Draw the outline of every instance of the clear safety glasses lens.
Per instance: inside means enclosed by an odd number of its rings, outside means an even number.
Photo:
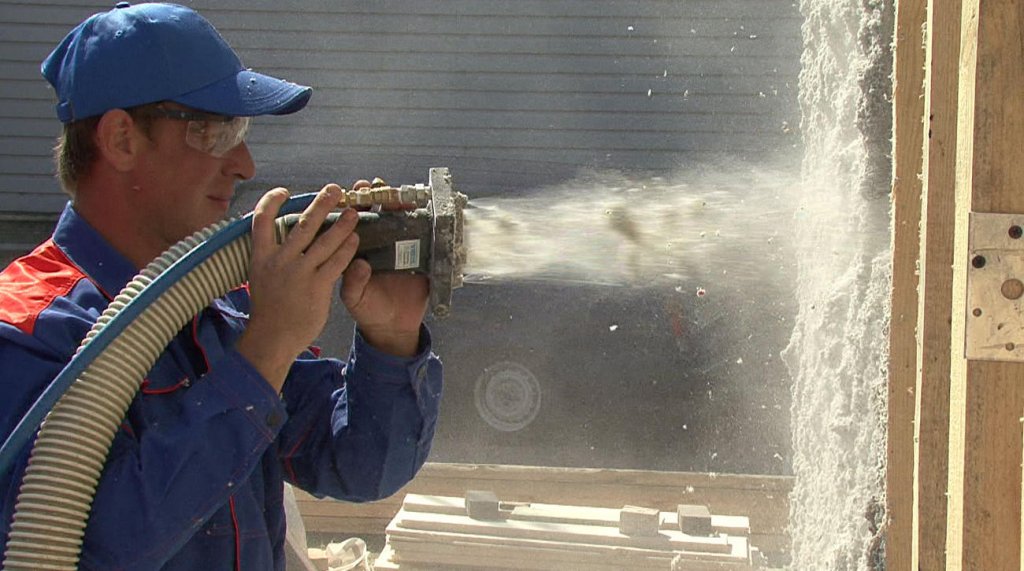
[[[186,136],[186,144],[195,149],[209,154],[216,157],[222,157],[243,142],[250,126],[251,117],[233,117],[221,119],[197,119],[188,121]]]
[[[188,122],[186,133],[186,144],[192,148],[212,155],[216,157],[222,157],[243,142],[250,126],[251,117],[233,117],[197,111],[190,111],[157,107],[143,112],[150,117],[163,118]]]

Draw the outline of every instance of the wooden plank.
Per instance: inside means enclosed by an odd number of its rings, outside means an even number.
[[[578,550],[557,552],[552,550],[526,548],[519,546],[511,547],[499,544],[482,546],[468,545],[430,545],[418,550],[406,545],[394,544],[395,558],[403,570],[407,564],[428,564],[448,566],[476,562],[467,568],[490,571],[497,569],[549,571],[553,569],[561,570],[600,571],[620,571],[627,569],[634,571],[664,571],[671,568],[673,559],[677,557],[687,559],[687,564],[683,569],[691,571],[704,569],[748,571],[752,568],[746,562],[709,560],[702,554],[691,554],[687,552],[641,557],[632,557],[625,553],[595,556]]]
[[[953,310],[953,339],[957,347],[964,338],[968,212],[1024,213],[1024,161],[1020,161],[1020,149],[1024,147],[1024,101],[1018,95],[1024,91],[1022,26],[1024,5],[1010,0],[964,0],[962,13],[957,154],[957,197]],[[947,567],[955,569],[1018,569],[1021,565],[1021,484],[1022,434],[1019,423],[1024,410],[1024,363],[968,361],[959,352],[951,358],[950,423],[950,472],[947,538]]]
[[[749,499],[787,500],[792,488],[792,476],[745,476],[741,475],[601,469],[536,467],[503,465],[442,463],[428,462],[413,481],[404,488],[404,492],[458,497],[468,489],[490,489],[505,497],[514,497],[523,501],[541,501],[553,497],[574,499],[573,504],[615,507],[631,503],[643,503],[642,498],[650,498],[652,505],[669,512],[683,497],[690,503],[704,503],[716,514],[749,514]],[[593,501],[582,502],[574,501],[578,495],[591,496],[586,487],[604,495]],[[338,504],[350,506],[372,505],[386,503],[401,504],[401,498],[397,495],[387,499],[366,504]],[[299,500],[320,501],[296,489]],[[435,490],[444,489],[461,489],[461,493],[449,494],[424,490]],[[788,513],[788,507],[772,504],[776,511]]]
[[[542,539],[568,542],[654,549],[679,550],[714,553],[727,553],[732,549],[728,540],[722,536],[712,537],[688,536],[678,531],[666,530],[654,536],[624,535],[616,528],[597,526],[509,520],[475,520],[468,517],[443,514],[425,514],[401,510],[386,530],[389,538],[393,540],[421,532],[453,533],[499,537],[503,540],[522,539]]]
[[[916,381],[915,443],[914,528],[910,569],[946,569],[945,556],[949,443],[949,382],[951,350],[952,294],[955,202],[957,102],[961,0],[950,0],[945,2],[929,2],[927,29],[924,106],[924,161],[922,171],[922,209],[918,322],[918,373]]]
[[[445,464],[428,462],[414,480],[401,491],[388,499],[366,504],[356,504],[316,499],[296,489],[297,501],[308,531],[344,537],[351,535],[380,535],[398,510],[406,493],[460,497],[469,489],[486,489],[508,498],[537,503],[549,502],[554,498],[577,505],[616,508],[629,504],[650,506],[671,513],[679,503],[706,504],[714,514],[750,517],[750,543],[772,557],[788,552],[789,495],[792,488],[792,477],[764,476],[714,475],[697,473],[531,467],[470,464]],[[305,516],[314,506],[319,515]]]
[[[618,527],[620,509],[538,503],[508,502],[502,501],[499,506],[507,518],[525,521],[542,521],[572,523]],[[405,496],[401,506],[406,511],[457,515],[464,515],[466,511],[464,498],[458,497],[414,494],[410,493]],[[715,533],[725,533],[731,535],[749,535],[750,529],[749,518],[742,516],[727,516],[711,514],[711,527]],[[660,529],[678,530],[678,514],[674,512],[661,512]]]
[[[686,562],[682,569],[689,571],[697,569],[728,569],[748,571],[752,568],[748,559],[738,555],[694,553],[685,551],[660,553],[620,548],[600,554],[594,553],[567,545],[559,546],[552,542],[542,546],[531,545],[492,543],[479,544],[464,542],[457,538],[449,537],[444,542],[419,545],[407,542],[393,542],[394,559],[401,563],[435,562],[453,564],[472,562],[477,564],[472,568],[490,571],[495,568],[552,570],[575,569],[584,570],[597,569],[665,571],[670,568],[673,560],[677,558]]]
[[[520,560],[519,565],[526,565],[530,562],[542,569],[560,568],[558,563],[569,561],[581,564],[582,568],[589,564],[608,563],[617,565],[619,569],[636,569],[638,564],[654,561],[659,563],[658,570],[666,569],[669,561],[677,555],[692,562],[739,564],[743,569],[749,569],[750,560],[747,543],[741,538],[731,538],[730,543],[731,551],[716,553],[702,551],[663,551],[633,547],[596,544],[582,544],[546,539],[479,537],[449,532],[435,532],[428,535],[407,535],[400,537],[389,536],[388,543],[396,554],[393,559],[418,562],[438,554],[449,554],[453,563],[472,561],[477,556],[481,559],[503,552]]]
[[[375,562],[375,569],[426,570],[435,570],[442,565],[444,569],[485,569],[489,571],[504,569],[520,571],[533,570],[541,571],[553,569],[568,570],[621,571],[623,564],[572,553],[567,553],[569,561],[557,559],[558,552],[517,548],[512,553],[505,545],[488,546],[482,552],[475,546],[449,546],[441,545],[431,549],[415,550],[406,545],[401,547],[402,553],[397,552],[398,546],[389,546]],[[672,558],[653,556],[645,559],[629,558],[629,569],[668,569]],[[472,556],[478,565],[464,565]]]
[[[918,347],[915,337],[919,311],[917,264],[919,249],[918,231],[921,213],[921,185],[919,177],[922,158],[922,141],[924,62],[922,30],[926,15],[927,0],[908,0],[897,3],[894,66],[894,115],[893,245],[891,311],[888,376],[887,501],[886,560],[888,570],[911,571],[911,540],[913,536],[914,440],[914,410]]]

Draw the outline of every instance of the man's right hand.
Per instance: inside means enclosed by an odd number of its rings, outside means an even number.
[[[280,245],[275,240],[275,218],[289,195],[287,189],[279,188],[267,192],[256,205],[252,221],[252,253],[249,286],[252,303],[250,321],[246,330],[237,342],[236,348],[279,392],[294,360],[320,333],[326,323],[337,282],[355,255],[359,237],[353,232],[359,219],[355,211],[347,210],[334,225],[317,238],[316,233],[329,213],[337,206],[343,189],[331,183],[323,188],[302,214],[299,221]]]

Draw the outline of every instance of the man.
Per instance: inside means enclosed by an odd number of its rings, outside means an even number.
[[[273,219],[289,192],[275,188],[259,200],[252,223],[253,254],[248,288],[234,291],[202,312],[174,338],[145,380],[115,438],[94,499],[81,554],[81,570],[284,569],[283,479],[316,494],[362,502],[390,495],[411,479],[426,459],[434,431],[441,388],[441,369],[423,324],[428,288],[424,278],[407,275],[372,275],[368,263],[353,258],[358,242],[354,211],[317,238],[314,233],[340,197],[341,188],[327,184],[303,214],[304,219],[280,246],[274,239]],[[42,71],[55,90],[64,133],[57,147],[58,172],[70,198],[51,239],[0,273],[0,432],[6,435],[70,358],[98,315],[137,271],[179,240],[225,216],[237,182],[254,176],[254,163],[243,138],[251,116],[299,112],[310,98],[311,89],[244,69],[236,55],[205,19],[181,5],[121,3],[109,12],[94,15],[70,32],[43,64]],[[316,358],[306,349],[325,325],[335,285],[344,274],[341,298],[358,326],[348,363]],[[27,448],[12,472],[0,479],[1,536],[5,549],[19,484],[28,456]]]

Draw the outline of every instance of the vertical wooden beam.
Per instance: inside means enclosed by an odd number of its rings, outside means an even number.
[[[886,557],[887,570],[910,571],[912,567],[914,496],[914,435],[915,391],[919,352],[915,334],[919,319],[918,275],[919,233],[921,218],[921,182],[924,99],[923,93],[925,54],[922,32],[926,16],[927,0],[904,0],[896,3],[896,16],[893,101],[894,109],[893,222],[893,256],[888,376],[887,502]]]
[[[957,196],[952,341],[958,351],[951,358],[949,521],[947,532],[947,568],[976,570],[1019,569],[1021,565],[1021,463],[1024,444],[1019,418],[1024,414],[1024,363],[966,360],[961,350],[966,315],[967,212],[1024,213],[1024,43],[1024,5],[1015,0],[963,0],[957,151]]]
[[[946,532],[948,468],[950,359],[955,199],[957,102],[961,0],[931,0],[927,10],[924,106],[925,110],[924,162],[922,172],[922,216],[918,329],[918,374],[916,391],[914,515],[913,558],[910,569],[940,570],[946,568]]]

